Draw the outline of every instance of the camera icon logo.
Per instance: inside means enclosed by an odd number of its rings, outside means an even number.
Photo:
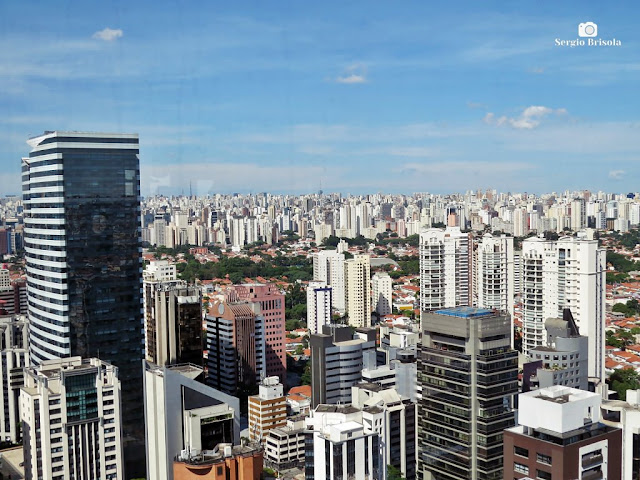
[[[578,29],[578,35],[581,37],[596,37],[598,33],[597,23],[592,22],[585,22],[579,24]]]

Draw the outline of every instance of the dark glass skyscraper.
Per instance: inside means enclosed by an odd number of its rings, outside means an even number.
[[[25,224],[25,244],[30,326],[30,358],[36,365],[47,359],[72,356],[96,357],[118,366],[121,383],[124,438],[144,438],[144,425],[142,404],[142,366],[143,351],[141,273],[139,150],[138,136],[133,134],[111,134],[52,131],[27,141],[32,148],[28,158],[22,159],[22,172]]]
[[[422,399],[419,406],[418,463],[418,477],[434,480],[501,480],[503,476],[503,430],[515,425],[512,397],[517,392],[518,354],[511,347],[511,321],[508,313],[473,307],[456,307],[429,312],[423,312],[421,316],[422,338],[419,350],[418,379],[422,386]]]

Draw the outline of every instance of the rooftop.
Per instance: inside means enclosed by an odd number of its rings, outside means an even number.
[[[495,311],[491,309],[479,308],[475,307],[461,306],[462,307],[457,307],[438,310],[433,313],[440,315],[444,315],[462,318],[469,318],[487,316],[494,315]]]

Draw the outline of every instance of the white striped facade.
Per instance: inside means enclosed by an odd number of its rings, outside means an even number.
[[[39,363],[47,359],[71,355],[68,320],[68,286],[67,282],[64,219],[63,155],[59,153],[46,153],[48,149],[55,149],[56,143],[37,145],[52,134],[45,135],[29,141],[38,155],[22,159],[22,177],[25,223],[25,256],[26,260],[28,312],[31,325],[30,340],[30,354],[33,361]]]

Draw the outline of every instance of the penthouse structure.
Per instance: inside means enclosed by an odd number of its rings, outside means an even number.
[[[519,405],[518,426],[504,430],[504,461],[505,477],[518,479],[529,478],[552,479],[621,480],[622,430],[601,423],[600,409],[601,397],[597,394],[558,385],[547,388],[525,393],[519,395]]]

